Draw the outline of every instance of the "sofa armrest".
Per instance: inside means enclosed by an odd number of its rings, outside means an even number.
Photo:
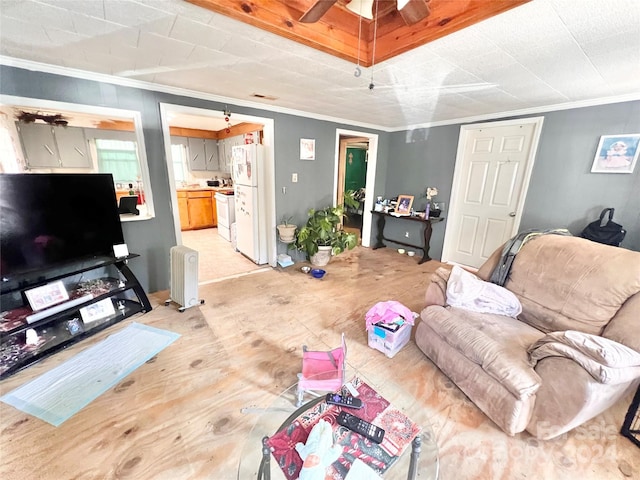
[[[640,353],[624,345],[609,339],[576,331],[564,331],[549,333],[529,347],[528,352],[531,365],[535,367],[536,363],[545,358],[552,357],[565,357],[576,362],[598,382],[610,384],[627,383],[640,377]]]
[[[536,365],[535,370],[541,379],[541,386],[537,392],[533,411],[526,430],[537,438],[545,440],[553,438],[580,425],[608,409],[631,392],[635,390],[640,379],[631,382],[614,384],[604,384],[597,381],[577,363],[570,359],[561,357],[547,357]]]
[[[603,337],[613,340],[634,350],[640,353],[640,292],[628,298],[613,318],[609,321],[602,334]]]
[[[425,307],[432,305],[444,306],[446,303],[446,295],[447,283],[451,273],[451,269],[440,267],[430,276],[430,281],[425,294]]]

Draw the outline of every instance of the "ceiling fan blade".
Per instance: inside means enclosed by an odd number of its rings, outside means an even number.
[[[398,4],[399,13],[407,25],[412,25],[426,18],[430,13],[429,0],[406,0],[403,2],[399,1]],[[404,6],[400,5],[404,2]]]
[[[302,16],[299,21],[303,23],[315,23],[335,4],[337,0],[317,0]]]

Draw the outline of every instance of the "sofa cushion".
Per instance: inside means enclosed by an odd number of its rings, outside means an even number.
[[[525,244],[515,258],[506,287],[519,297],[524,311],[518,318],[545,332],[564,330],[575,330],[598,335],[628,298],[640,291],[640,253],[616,247],[599,244],[582,238],[551,235],[542,235]]]
[[[473,312],[453,307],[429,306],[422,311],[422,318],[440,337],[471,361],[479,365],[491,376],[503,385],[515,398],[524,399],[535,393],[540,384],[540,379],[528,362],[527,348],[545,335],[541,332],[513,318],[499,315]]]

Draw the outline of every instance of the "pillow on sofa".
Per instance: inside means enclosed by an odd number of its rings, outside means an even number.
[[[452,270],[447,285],[446,296],[447,304],[452,306],[482,313],[490,313],[516,317],[522,312],[522,307],[516,296],[505,288],[482,280],[473,274],[456,265]]]

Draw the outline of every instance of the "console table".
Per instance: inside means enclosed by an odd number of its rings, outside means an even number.
[[[372,248],[373,250],[385,247],[383,240],[390,241],[405,246],[417,248],[423,251],[423,255],[418,264],[421,264],[432,259],[428,256],[429,244],[432,232],[432,223],[436,223],[444,220],[444,217],[436,217],[427,219],[416,216],[396,216],[389,213],[375,211],[370,212],[377,217],[377,233],[376,242]],[[423,227],[423,242],[419,245],[408,243],[398,240],[388,238],[384,236],[384,228],[388,217],[404,221],[419,222]]]

